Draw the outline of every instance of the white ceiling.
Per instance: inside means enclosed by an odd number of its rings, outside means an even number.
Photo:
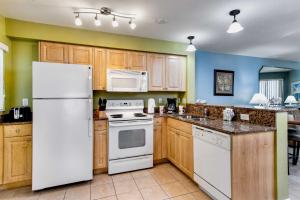
[[[199,49],[209,51],[252,56],[270,58],[274,58],[287,60],[300,61],[300,0],[183,0],[0,0],[0,14],[10,18],[56,25],[75,27],[73,9],[76,8],[99,8],[106,6],[118,12],[128,13],[137,15],[137,26],[136,30],[130,30],[128,26],[128,21],[120,20],[120,27],[114,29],[111,25],[111,17],[106,16],[102,17],[103,24],[100,28],[93,25],[93,16],[82,16],[84,25],[81,28],[100,31],[124,34],[180,42],[188,42],[186,38],[189,35],[196,35],[195,43]],[[226,30],[233,19],[228,14],[229,11],[236,8],[241,9],[241,13],[237,18],[240,23],[245,27],[244,31],[236,34],[227,34]],[[155,23],[155,20],[160,18],[168,21],[168,23],[162,25]]]

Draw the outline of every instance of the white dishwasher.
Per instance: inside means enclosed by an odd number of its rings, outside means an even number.
[[[227,200],[231,199],[231,139],[230,135],[222,133],[208,129],[196,126],[193,126],[194,148],[194,179],[199,185],[202,189],[209,193],[212,198],[219,200]]]

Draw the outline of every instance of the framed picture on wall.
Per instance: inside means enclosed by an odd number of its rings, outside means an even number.
[[[214,72],[214,95],[217,96],[234,96],[234,71],[225,70],[221,70],[215,69]]]
[[[295,97],[299,102],[300,96],[300,81],[295,81],[297,82],[292,82],[291,85],[291,94],[295,96]]]

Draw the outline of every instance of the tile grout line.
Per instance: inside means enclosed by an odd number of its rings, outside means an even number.
[[[113,178],[112,174],[111,177],[111,178],[114,190],[115,196],[117,200],[119,199],[116,192],[115,184]],[[109,176],[110,176],[110,175],[109,174]]]
[[[140,194],[143,200],[144,200],[144,198],[135,180],[131,173],[130,174],[131,178],[132,177],[135,184],[138,190],[138,191]]]

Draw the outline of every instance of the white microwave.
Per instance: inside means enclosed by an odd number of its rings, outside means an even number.
[[[107,72],[107,91],[112,92],[147,92],[148,90],[148,85],[147,72],[145,71],[141,71],[121,70],[116,70],[108,69]]]

